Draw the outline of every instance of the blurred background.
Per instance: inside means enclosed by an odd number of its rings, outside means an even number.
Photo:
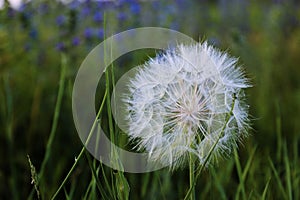
[[[71,103],[72,85],[81,63],[88,53],[106,37],[133,28],[149,26],[164,27],[179,31],[199,41],[207,40],[211,44],[239,58],[239,62],[244,68],[248,77],[252,79],[253,87],[246,91],[252,119],[252,129],[249,137],[239,146],[239,163],[233,157],[220,161],[220,165],[206,171],[200,179],[197,186],[197,195],[202,198],[233,199],[239,193],[246,195],[250,199],[260,198],[267,187],[266,199],[299,198],[300,176],[300,11],[300,2],[295,0],[215,0],[211,1],[201,0],[97,0],[52,1],[42,0],[10,3],[6,1],[0,1],[0,158],[0,199],[37,199],[31,179],[31,169],[27,158],[28,154],[38,173],[45,156],[51,130],[54,132],[49,156],[43,170],[43,176],[39,180],[39,186],[43,197],[49,200],[72,166],[82,147],[73,122]],[[130,186],[130,199],[182,199],[188,188],[188,171],[184,168],[172,173],[165,169],[147,174],[124,174]],[[72,199],[102,199],[101,194],[96,192],[90,197],[89,186],[92,179],[92,174],[86,154],[80,161],[60,194],[60,199],[66,199],[67,195],[73,194]],[[136,51],[122,57],[115,62],[115,73],[118,78],[128,69],[144,62],[155,55],[155,51]],[[60,109],[55,110],[59,87],[62,65],[66,65],[66,73],[64,79],[64,89]],[[240,191],[239,164],[243,169],[247,169],[247,176],[243,185],[244,190]],[[103,171],[107,174],[111,187],[115,187],[114,172],[104,166]],[[67,60],[62,64],[62,57]],[[53,128],[54,121],[58,125]]]

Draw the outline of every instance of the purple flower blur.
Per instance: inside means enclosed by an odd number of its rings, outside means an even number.
[[[93,33],[93,32],[92,28],[89,28],[89,27],[85,29],[84,32],[84,36],[86,39],[90,39],[92,37]]]
[[[66,48],[65,44],[62,42],[60,42],[56,44],[56,50],[60,51],[64,51]]]
[[[95,13],[93,18],[95,22],[101,22],[103,19],[102,13],[101,12],[97,12]]]
[[[49,7],[47,3],[45,2],[46,3],[41,3],[38,8],[38,12],[41,14],[47,14],[49,11]]]
[[[66,22],[67,21],[65,16],[63,15],[59,15],[56,19],[56,24],[59,26],[61,26],[65,24]]]
[[[139,14],[141,9],[140,4],[139,5],[138,1],[132,0],[128,1],[130,2],[130,9],[133,14]]]
[[[37,29],[33,28],[31,28],[31,30],[29,32],[29,37],[32,39],[36,39],[38,35],[38,33]]]
[[[104,32],[103,28],[99,28],[97,31],[97,36],[99,39],[103,39],[104,37]]]
[[[119,13],[118,14],[118,18],[121,22],[122,21],[126,20],[127,17],[125,13],[121,12]]]
[[[72,45],[74,46],[78,46],[80,43],[80,38],[76,36],[72,39]]]
[[[84,7],[81,11],[81,15],[84,17],[88,16],[90,14],[91,10],[89,7]]]
[[[74,0],[69,4],[69,8],[72,10],[73,10],[77,9],[80,5],[80,2],[78,0]]]

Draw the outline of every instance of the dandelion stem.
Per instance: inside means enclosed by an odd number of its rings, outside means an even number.
[[[198,178],[201,174],[204,168],[208,162],[213,152],[219,141],[223,135],[227,124],[229,122],[230,118],[233,114],[233,111],[236,99],[236,94],[233,95],[233,100],[230,111],[227,115],[226,118],[224,125],[217,139],[214,144],[211,148],[203,163],[197,171],[197,173],[194,180],[192,185],[190,185],[190,187],[184,199],[184,200],[188,200],[189,196],[190,197],[194,195],[192,193],[194,192],[196,184]]]
[[[194,169],[195,171],[195,166],[194,157],[192,153],[190,153],[189,156],[189,174],[190,184],[190,188],[192,188],[190,198],[190,200],[194,200],[196,199],[195,196],[195,187],[192,185],[194,185],[196,181],[195,178],[195,174],[193,173],[195,173]]]

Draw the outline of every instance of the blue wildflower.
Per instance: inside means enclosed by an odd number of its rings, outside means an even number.
[[[80,38],[76,36],[72,39],[72,45],[74,46],[78,46],[80,43]]]
[[[136,1],[132,1],[130,5],[130,9],[133,14],[137,14],[140,13],[141,7],[140,9],[140,4]]]
[[[84,7],[81,11],[81,15],[84,17],[88,16],[89,14],[90,16],[91,10],[89,7]]]
[[[77,0],[73,0],[69,5],[68,7],[72,10],[73,10],[77,9],[80,5],[80,2]]]
[[[59,26],[61,26],[65,24],[67,20],[65,16],[63,15],[59,15],[56,19],[56,24]]]
[[[67,50],[66,49],[66,47],[64,43],[62,42],[60,42],[56,44],[56,50],[61,51]]]
[[[32,39],[36,39],[38,35],[38,33],[37,29],[33,28],[31,28],[31,30],[29,32],[29,37]]]
[[[88,27],[88,29],[87,27],[84,31],[84,36],[86,39],[90,39],[91,38],[93,34],[93,30],[92,29]]]
[[[49,10],[49,7],[47,3],[41,3],[38,8],[38,12],[43,15],[43,14],[47,14]]]
[[[99,28],[97,31],[97,36],[99,39],[103,39],[104,37],[104,29],[103,28]]]
[[[95,22],[101,22],[103,19],[102,13],[101,12],[97,12],[95,13],[93,18]]]
[[[20,12],[22,12],[26,11],[27,6],[26,5],[24,2],[20,2],[22,3],[17,4],[19,3],[13,3],[15,4],[14,7]]]
[[[118,14],[118,19],[121,21],[123,21],[127,19],[127,17],[125,13],[121,12],[119,13]]]

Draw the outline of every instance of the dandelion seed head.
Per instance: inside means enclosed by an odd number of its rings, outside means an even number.
[[[183,165],[187,160],[189,153],[195,154],[201,164],[203,164],[212,147],[216,143],[209,163],[217,162],[219,158],[231,153],[232,147],[237,146],[237,141],[245,135],[249,126],[248,107],[244,101],[243,89],[251,86],[241,69],[237,64],[237,60],[218,50],[204,42],[188,46],[180,45],[175,49],[170,49],[164,54],[152,59],[138,68],[137,73],[128,86],[130,94],[125,97],[128,113],[129,136],[131,140],[138,141],[136,147],[149,153],[149,160],[163,164],[167,164],[173,169]]]

